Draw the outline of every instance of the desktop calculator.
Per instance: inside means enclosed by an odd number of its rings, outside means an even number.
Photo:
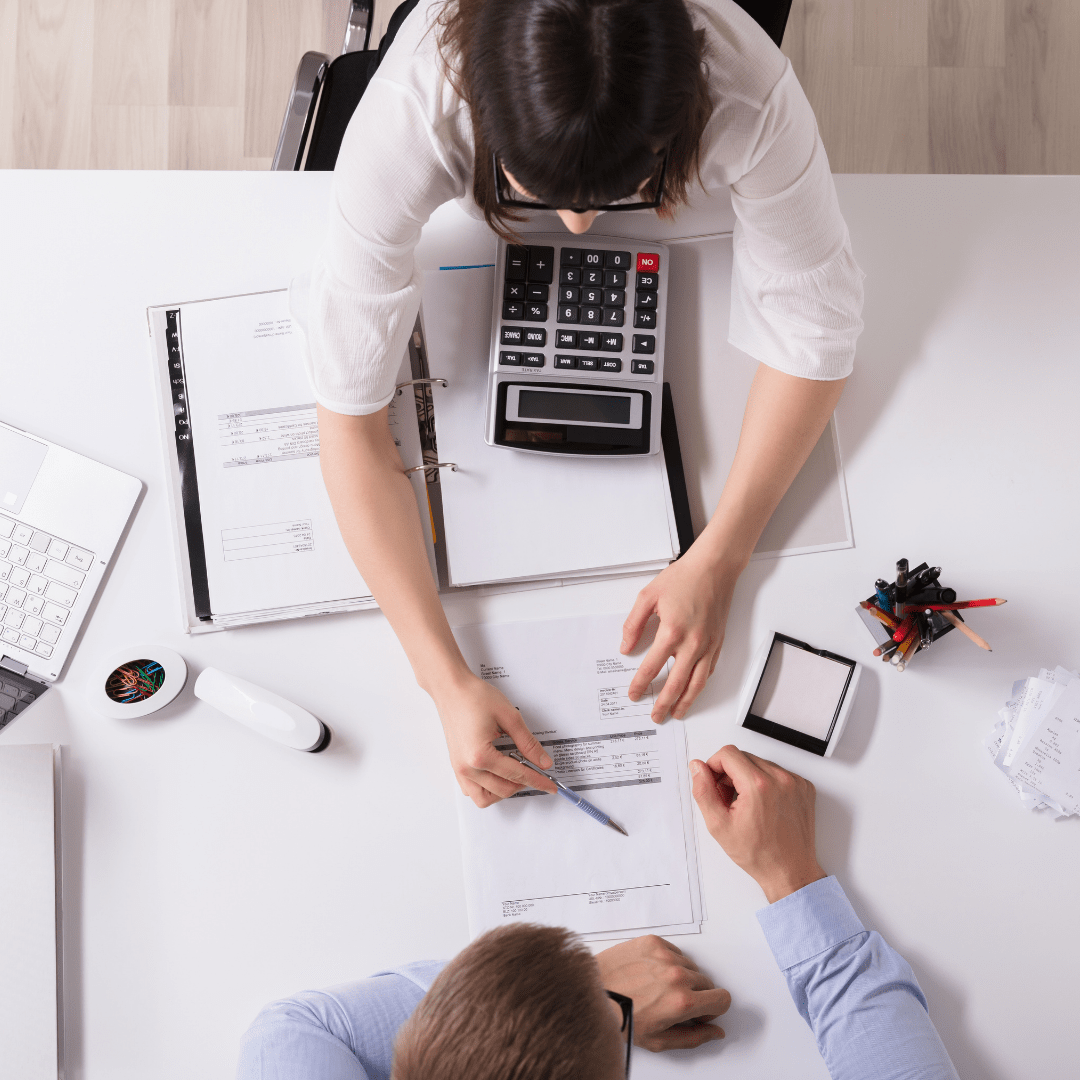
[[[486,441],[491,445],[524,451],[581,456],[651,455],[660,450],[668,251],[664,244],[598,236],[563,234],[526,234],[527,245],[511,245],[499,239],[492,313]]]

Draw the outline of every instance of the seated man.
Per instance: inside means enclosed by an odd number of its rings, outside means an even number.
[[[521,924],[486,933],[447,963],[418,963],[326,991],[306,993],[266,1006],[242,1039],[239,1080],[566,1080],[616,1080],[629,1072],[629,1040],[651,1051],[695,1047],[725,1034],[713,1021],[729,1008],[730,994],[715,987],[679,949],[655,936],[638,938],[593,955],[564,929]],[[837,882],[820,868],[814,847],[814,785],[774,764],[727,745],[707,762],[693,761],[693,793],[712,837],[762,888],[769,903],[757,916],[799,1011],[815,1033],[820,1051],[834,1080],[956,1080],[956,1073],[927,1012],[926,1001],[909,966],[874,932],[865,931]]]

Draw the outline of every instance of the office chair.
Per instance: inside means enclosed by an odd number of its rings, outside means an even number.
[[[273,170],[332,171],[349,121],[370,80],[403,21],[416,5],[417,0],[404,0],[394,11],[378,49],[369,49],[374,0],[351,0],[349,18],[342,54],[332,60],[323,53],[305,52],[298,67],[272,165]],[[777,45],[781,44],[793,0],[735,0],[769,35]]]

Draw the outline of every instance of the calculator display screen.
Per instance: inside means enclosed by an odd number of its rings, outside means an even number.
[[[578,393],[550,393],[522,388],[519,395],[517,412],[519,417],[541,420],[558,421],[575,421],[581,423],[629,424],[631,420],[631,399],[625,395],[615,396]]]

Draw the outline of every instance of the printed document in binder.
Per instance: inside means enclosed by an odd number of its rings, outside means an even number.
[[[169,465],[173,474],[182,567],[193,579],[187,593],[189,628],[219,627],[283,617],[374,606],[374,602],[341,537],[320,472],[316,406],[300,358],[299,334],[289,314],[287,290],[158,307],[149,312],[160,386],[168,411]],[[406,468],[423,462],[412,393],[403,393],[391,402],[388,420]],[[429,514],[422,472],[412,476],[421,515]],[[176,333],[174,349],[167,368],[160,350],[170,342]],[[399,373],[399,383],[412,378],[408,354]]]
[[[631,703],[626,691],[648,645],[625,658],[618,652],[624,613],[568,619],[456,628],[454,633],[470,668],[505,694],[554,760],[553,774],[626,828],[628,837],[604,827],[563,798],[527,789],[482,811],[462,794],[459,808],[470,932],[474,936],[496,926],[525,921],[564,926],[591,937],[629,936],[645,932],[672,934],[698,933],[703,916],[684,727],[678,720],[656,725],[650,720],[653,690]]]

